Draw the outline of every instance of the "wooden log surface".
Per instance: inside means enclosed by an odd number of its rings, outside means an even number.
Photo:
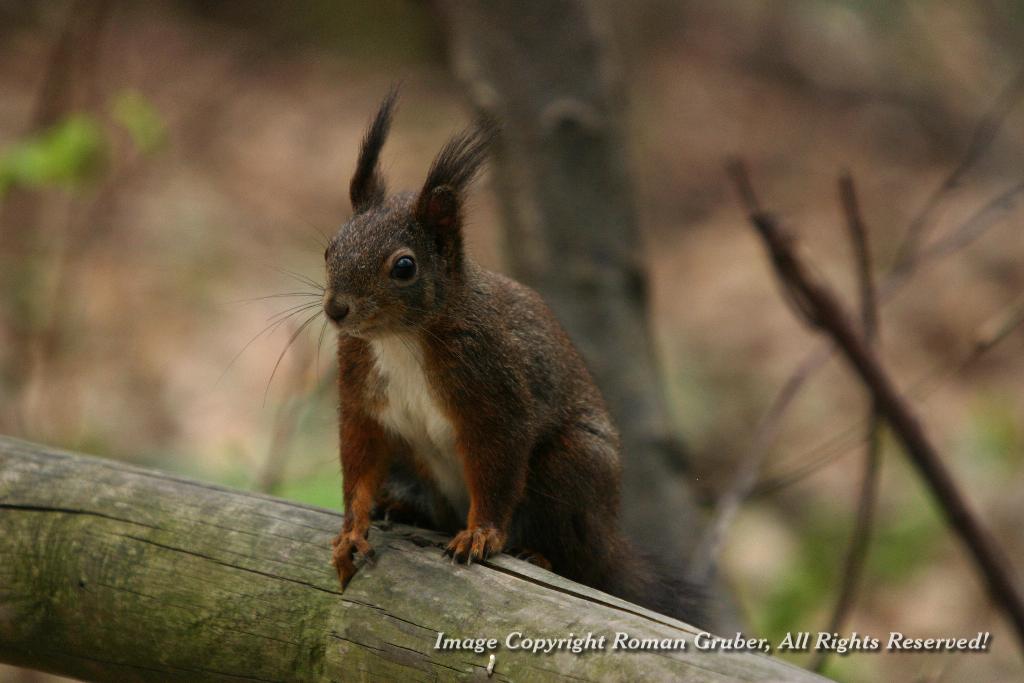
[[[695,650],[694,628],[504,556],[471,567],[455,566],[441,556],[442,536],[410,527],[373,528],[370,539],[379,553],[376,565],[363,567],[343,595],[329,561],[330,542],[342,523],[338,513],[11,439],[0,436],[0,661],[90,680],[406,681],[461,680],[822,681],[808,672],[759,653]],[[568,634],[606,636],[606,650],[576,654],[563,650],[543,655],[506,648],[505,638],[516,631],[529,638],[565,638]],[[684,651],[612,651],[611,645],[617,631],[638,638],[687,639]],[[500,646],[484,653],[435,649],[439,631],[456,638],[496,638]],[[492,675],[488,678],[489,655],[496,655]]]

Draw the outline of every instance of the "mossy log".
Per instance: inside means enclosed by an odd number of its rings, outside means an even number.
[[[415,681],[487,679],[491,653],[495,658],[490,680],[698,681],[821,680],[804,671],[759,653],[694,651],[695,628],[566,580],[505,555],[471,567],[455,566],[442,557],[440,535],[408,527],[374,528],[370,537],[378,552],[376,565],[363,567],[343,595],[329,561],[331,541],[342,521],[337,513],[11,439],[0,437],[0,661],[90,680]],[[599,652],[535,654],[505,647],[505,638],[513,631],[535,638],[562,638],[569,634],[607,636],[609,648]],[[685,651],[611,651],[616,631],[640,638],[687,639]],[[435,649],[439,632],[455,638],[496,638],[500,646],[488,652]]]

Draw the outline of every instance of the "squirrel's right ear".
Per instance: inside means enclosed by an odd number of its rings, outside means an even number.
[[[363,138],[355,172],[350,183],[350,197],[354,213],[360,213],[382,202],[386,192],[385,182],[379,167],[379,156],[389,130],[398,93],[397,88],[392,88],[381,103],[378,111]]]

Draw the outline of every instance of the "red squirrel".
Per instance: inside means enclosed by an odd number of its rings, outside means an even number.
[[[620,484],[619,439],[600,393],[575,347],[541,297],[527,286],[477,265],[464,250],[463,231],[465,193],[482,165],[498,127],[484,121],[451,138],[436,157],[419,192],[388,196],[378,160],[391,123],[396,94],[387,95],[364,137],[349,191],[354,214],[330,240],[325,255],[327,278],[323,306],[338,331],[341,466],[343,475],[344,523],[334,543],[333,559],[343,591],[356,572],[355,554],[374,555],[368,540],[371,520],[381,509],[454,535],[444,553],[467,565],[511,548],[560,575],[639,604],[692,622],[698,615],[694,590],[660,572],[634,550],[619,527]]]

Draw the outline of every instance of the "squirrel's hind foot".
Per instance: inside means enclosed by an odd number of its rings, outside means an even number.
[[[522,560],[546,570],[552,571],[552,564],[545,556],[538,552],[527,548],[513,548],[507,552],[518,559]]]

